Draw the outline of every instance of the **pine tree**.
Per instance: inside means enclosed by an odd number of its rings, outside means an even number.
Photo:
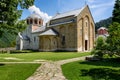
[[[111,55],[115,54],[120,56],[120,0],[116,0],[113,12],[112,23],[110,26],[108,30],[109,34],[109,38],[108,36],[107,41],[109,45],[110,56]]]
[[[114,21],[112,22],[116,22],[120,23],[120,0],[116,0],[114,7],[112,20]]]
[[[108,36],[107,41],[109,45],[109,51],[111,52],[110,55],[112,54],[116,54],[120,56],[120,24],[116,22],[113,22],[111,26],[109,28],[109,38]]]

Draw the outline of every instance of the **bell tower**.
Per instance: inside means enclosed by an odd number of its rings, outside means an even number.
[[[29,17],[28,16],[26,20],[28,25],[32,25],[41,27],[42,25],[43,27],[43,19],[38,15],[40,14],[35,13],[31,14]]]

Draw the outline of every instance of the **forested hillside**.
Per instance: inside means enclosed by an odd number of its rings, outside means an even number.
[[[110,17],[106,19],[100,21],[95,24],[96,30],[101,27],[105,27],[108,28],[112,22],[112,17]]]

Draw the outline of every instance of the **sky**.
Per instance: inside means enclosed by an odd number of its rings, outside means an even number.
[[[25,19],[31,14],[34,12],[39,14],[44,20],[44,24],[45,23],[49,20],[55,15],[59,12],[60,13],[62,13],[76,9],[79,9],[83,7],[87,4],[89,7],[93,17],[94,21],[97,22],[103,19],[105,19],[112,16],[113,7],[114,7],[115,0],[35,0],[34,5],[29,7],[28,9],[23,9],[23,13],[22,14],[21,19]]]

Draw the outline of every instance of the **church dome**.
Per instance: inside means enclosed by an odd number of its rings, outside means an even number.
[[[31,19],[37,18],[41,19],[42,17],[38,14],[36,13],[34,13],[27,17],[28,18],[33,18]]]

